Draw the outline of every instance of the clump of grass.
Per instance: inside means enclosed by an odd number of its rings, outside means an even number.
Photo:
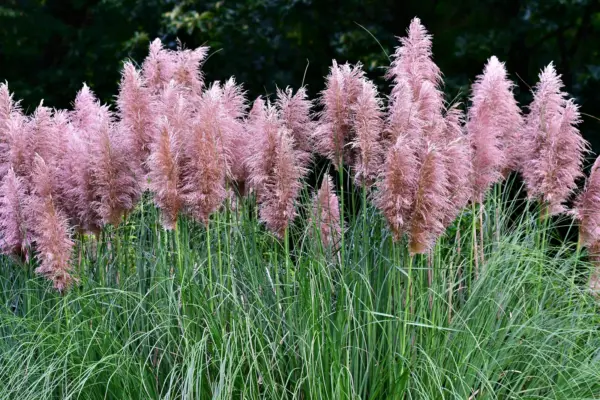
[[[33,266],[3,258],[0,279],[0,398],[43,399],[236,398],[388,398],[448,399],[521,398],[560,399],[592,398],[600,392],[600,335],[597,328],[600,318],[595,301],[583,288],[590,269],[571,245],[557,239],[540,241],[544,228],[549,239],[562,220],[540,223],[537,210],[528,210],[512,222],[514,204],[492,196],[486,204],[483,225],[485,258],[475,279],[470,225],[480,221],[467,210],[428,255],[409,256],[406,243],[394,243],[382,217],[369,205],[346,230],[343,260],[314,238],[312,228],[298,225],[289,228],[292,248],[277,240],[257,222],[252,197],[212,215],[210,243],[204,227],[181,217],[174,232],[161,229],[159,214],[147,197],[121,227],[105,229],[98,239],[86,235],[77,245],[81,282],[62,296],[33,274]]]

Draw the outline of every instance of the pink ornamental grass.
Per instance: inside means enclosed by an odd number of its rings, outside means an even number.
[[[340,240],[342,232],[342,227],[339,208],[339,200],[334,190],[334,186],[330,176],[326,176],[323,181],[313,200],[311,220],[309,222],[309,226],[318,229],[321,242],[324,248],[336,248]]]
[[[598,157],[592,166],[590,174],[586,182],[584,190],[578,196],[575,202],[573,213],[579,222],[579,228],[581,244],[590,248],[597,248],[600,244],[600,157]]]
[[[173,52],[163,47],[161,40],[157,38],[150,44],[149,53],[142,65],[142,75],[143,79],[146,83],[147,87],[151,94],[159,94],[173,78],[176,67],[176,58]]]
[[[548,209],[548,213],[552,215],[564,212],[565,208],[564,204],[575,189],[577,179],[583,175],[581,170],[587,143],[580,134],[576,126],[580,121],[580,116],[578,107],[572,99],[566,99],[567,94],[562,91],[563,84],[551,63],[540,73],[540,80],[534,89],[534,99],[530,107],[530,112],[527,118],[523,136],[523,143],[527,156],[524,160],[522,172],[529,197],[540,199]]]
[[[3,254],[7,254],[22,255],[26,254],[30,239],[28,228],[27,230],[26,205],[27,197],[26,186],[22,178],[18,177],[12,168],[9,168],[3,179],[0,188],[0,249]]]
[[[311,110],[312,106],[312,102],[308,97],[307,92],[305,87],[298,89],[294,95],[292,88],[288,87],[284,90],[277,89],[277,95],[276,106],[285,127],[291,132],[295,145],[299,150],[310,153],[312,149],[312,135],[313,131],[316,127],[316,123],[312,119]]]

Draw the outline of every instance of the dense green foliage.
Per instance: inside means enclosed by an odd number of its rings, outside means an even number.
[[[204,66],[208,81],[223,80],[234,74],[249,91],[250,97],[274,92],[276,86],[308,84],[311,98],[323,87],[323,78],[332,59],[364,63],[371,77],[382,83],[383,68],[390,64],[386,58],[397,44],[395,37],[401,35],[412,17],[419,16],[435,37],[433,49],[436,61],[444,73],[449,98],[466,95],[469,84],[481,70],[486,59],[493,54],[506,62],[509,71],[521,90],[518,99],[526,105],[529,101],[528,85],[532,86],[541,67],[554,60],[569,92],[575,96],[584,113],[600,116],[600,54],[596,45],[600,30],[600,3],[593,0],[529,0],[525,1],[471,0],[466,1],[434,0],[403,2],[388,0],[348,0],[336,2],[309,0],[186,1],[152,0],[7,0],[0,5],[0,80],[7,80],[17,95],[31,111],[43,97],[48,106],[66,108],[83,81],[87,82],[103,101],[111,101],[117,87],[120,62],[128,58],[140,62],[146,54],[149,41],[158,36],[173,48],[178,37],[187,48],[209,44],[215,53]],[[586,116],[581,130],[597,151],[600,147],[597,140],[598,122]]]
[[[486,204],[482,227],[472,212],[466,210],[429,256],[408,257],[404,243],[393,244],[383,219],[370,206],[349,223],[339,259],[310,235],[314,228],[299,220],[286,243],[276,240],[257,223],[252,198],[214,215],[207,229],[182,218],[176,232],[166,232],[159,226],[157,210],[145,200],[119,229],[107,228],[99,238],[85,237],[75,264],[81,282],[63,297],[49,288],[48,282],[32,274],[33,266],[2,258],[0,272],[0,399],[35,399],[246,398],[493,399],[498,398],[579,399],[596,397],[600,391],[600,320],[595,299],[584,290],[590,272],[587,264],[580,260],[579,251],[553,237],[556,225],[538,219],[539,210],[526,210],[518,220],[510,220],[515,204],[493,196]],[[472,235],[482,228],[484,236],[484,264],[475,265]]]

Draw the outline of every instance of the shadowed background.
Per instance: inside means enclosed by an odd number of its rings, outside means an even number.
[[[2,0],[0,7],[0,81],[6,81],[29,112],[43,99],[46,106],[61,108],[68,107],[83,82],[87,82],[103,101],[114,102],[122,61],[131,58],[138,64],[145,57],[150,39],[160,37],[168,47],[176,48],[178,38],[186,48],[210,45],[212,54],[204,66],[207,81],[222,80],[234,75],[246,88],[251,99],[261,94],[271,94],[278,87],[307,85],[312,99],[323,87],[324,78],[332,59],[361,63],[386,94],[389,90],[382,76],[389,62],[387,58],[397,44],[396,36],[403,35],[412,17],[419,16],[434,38],[434,58],[444,73],[447,98],[468,101],[468,86],[481,71],[487,58],[493,54],[506,62],[509,73],[518,86],[516,93],[520,103],[526,106],[530,102],[529,86],[535,84],[539,70],[553,60],[565,83],[566,90],[576,98],[585,116],[581,129],[597,153],[600,149],[600,95],[600,2],[592,0],[430,0],[408,1],[382,0],[250,0],[246,1],[98,0]]]

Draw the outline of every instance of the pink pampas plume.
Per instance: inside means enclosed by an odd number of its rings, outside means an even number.
[[[221,98],[223,108],[228,121],[228,134],[232,137],[228,140],[230,148],[226,150],[230,155],[232,161],[230,164],[230,179],[237,185],[239,193],[243,194],[245,190],[245,182],[248,176],[248,172],[245,166],[245,161],[249,155],[249,144],[250,138],[243,119],[245,116],[247,104],[246,98],[246,94],[242,87],[236,83],[234,78],[230,78],[225,82],[221,88]]]
[[[104,224],[110,223],[115,226],[119,225],[123,215],[133,209],[140,196],[140,188],[135,173],[135,165],[130,157],[122,132],[119,132],[118,127],[110,119],[106,119],[96,133],[90,148],[91,166],[93,173],[93,180],[95,199],[93,206]]]
[[[514,84],[508,79],[505,67],[496,57],[491,57],[486,64],[482,75],[478,76],[472,88],[472,104],[468,114],[467,130],[469,134],[472,147],[473,159],[473,179],[474,201],[481,202],[486,192],[493,184],[502,180],[507,171],[518,169],[520,164],[519,147],[519,139],[523,121],[512,91]]]
[[[72,285],[73,279],[71,272],[70,260],[74,244],[70,237],[70,233],[68,228],[67,219],[57,207],[53,191],[55,186],[54,179],[49,168],[41,157],[36,156],[32,175],[33,179],[33,193],[29,200],[28,205],[32,231],[32,238],[36,245],[36,256],[40,263],[35,272],[52,281],[55,289],[62,292]]]
[[[310,153],[312,149],[312,136],[313,130],[317,127],[311,116],[312,101],[308,97],[305,86],[298,89],[294,95],[292,88],[288,87],[284,91],[277,89],[277,95],[276,106],[285,127],[291,132],[295,145],[299,150]]]
[[[22,179],[16,175],[13,169],[9,168],[3,179],[0,189],[0,251],[4,254],[8,254],[21,255],[26,254],[26,249],[29,244],[25,206],[26,202],[26,186]]]
[[[150,44],[149,53],[142,65],[142,72],[143,80],[146,82],[148,90],[153,94],[160,93],[171,80],[175,72],[176,65],[176,59],[175,54],[171,51],[163,48],[161,40],[157,38]]]
[[[187,211],[198,221],[208,224],[210,215],[218,209],[227,196],[227,192],[225,188],[226,178],[230,173],[231,157],[229,150],[231,146],[230,142],[233,135],[233,130],[237,128],[237,123],[231,118],[223,104],[221,86],[217,83],[208,88],[199,100],[197,113],[185,146],[184,174],[182,191]]]
[[[165,229],[176,229],[177,219],[183,205],[181,182],[181,147],[179,141],[179,135],[169,123],[168,118],[164,117],[159,123],[157,135],[153,144],[152,151],[148,161],[150,189],[154,194],[154,200],[156,204],[160,209],[161,217],[161,222]]]
[[[353,113],[353,107],[361,89],[364,72],[360,63],[353,67],[349,64],[340,65],[334,60],[326,81],[326,87],[322,92],[319,100],[323,107],[320,117],[320,122],[313,135],[314,144],[317,152],[330,159],[336,169],[344,162],[351,165],[353,157],[348,145],[353,139],[352,131]]]
[[[387,152],[382,173],[382,179],[379,185],[379,191],[375,193],[374,202],[375,206],[381,210],[388,223],[393,234],[394,241],[400,240],[406,228],[410,223],[410,219],[415,199],[418,180],[418,173],[420,166],[419,158],[409,139],[404,136],[399,136],[395,143]]]
[[[376,87],[370,80],[363,79],[360,91],[353,107],[355,116],[353,125],[354,133],[354,139],[351,145],[356,153],[355,159],[353,165],[355,173],[355,182],[359,185],[367,188],[371,187],[377,177],[383,162],[383,150],[381,141],[383,126],[383,116],[381,100],[378,96]]]
[[[573,213],[579,222],[580,240],[582,245],[592,248],[597,248],[600,243],[600,157],[598,157],[594,163],[584,189],[578,196],[575,202]]]
[[[145,164],[147,158],[150,152],[150,144],[152,140],[155,116],[151,106],[151,98],[149,89],[146,87],[141,75],[131,63],[127,62],[124,66],[117,99],[117,104],[120,116],[121,128],[130,144],[131,148],[131,152],[130,157],[135,157],[141,165],[142,171],[147,172]]]
[[[208,47],[199,47],[193,50],[179,48],[177,52],[174,55],[174,68],[173,77],[177,83],[191,90],[194,94],[199,95],[204,85],[201,69],[201,65],[208,53]]]
[[[414,206],[409,233],[410,237],[409,250],[411,254],[423,254],[429,251],[439,236],[443,234],[445,227],[443,223],[448,207],[448,179],[443,156],[435,147],[430,144],[425,152],[419,174],[417,188],[414,199]]]
[[[468,138],[463,129],[464,112],[455,104],[446,112],[444,135],[445,144],[440,150],[444,158],[444,162],[446,166],[448,190],[449,194],[448,209],[444,217],[443,224],[446,227],[450,225],[467,205],[472,196],[470,181],[472,173],[472,157],[470,144]]]
[[[325,248],[331,247],[336,248],[341,237],[342,231],[342,227],[340,218],[339,201],[335,193],[333,183],[330,176],[326,176],[323,180],[320,188],[316,194],[313,200],[312,214],[309,222],[309,226],[315,225],[319,232],[320,239],[322,244]]]
[[[539,198],[548,208],[550,215],[561,213],[565,211],[564,204],[576,187],[576,180],[583,175],[581,170],[586,143],[575,126],[581,121],[578,108],[572,99],[566,100],[566,94],[562,90],[562,83],[551,63],[540,73],[540,80],[534,90],[534,99],[531,105],[524,132],[524,146],[527,157],[524,161],[522,173],[525,181],[529,198]]]

